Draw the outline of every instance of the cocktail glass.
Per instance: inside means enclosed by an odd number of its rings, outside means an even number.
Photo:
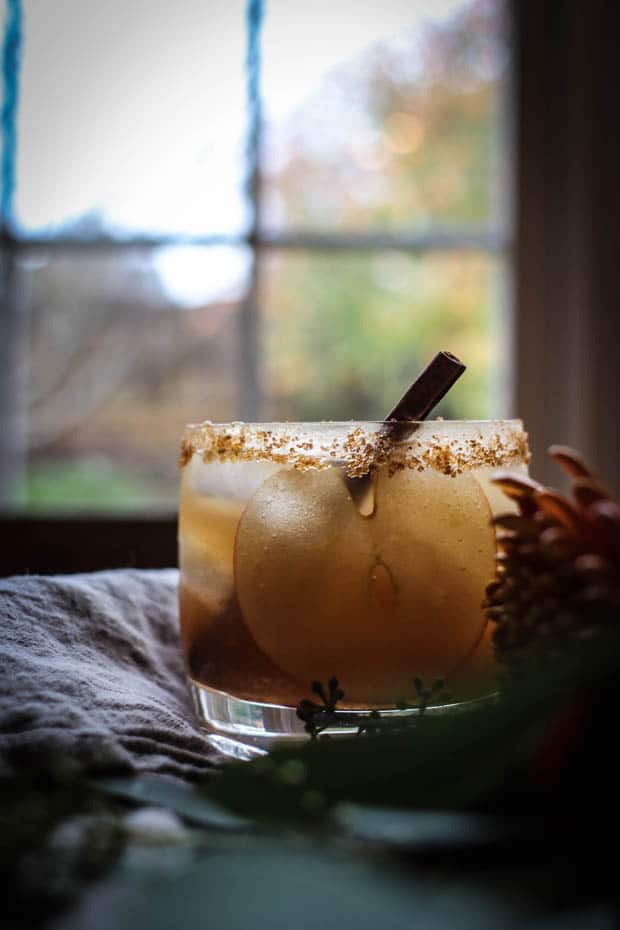
[[[311,695],[311,683],[336,677],[345,696],[338,704],[349,732],[376,710],[387,717],[417,713],[414,684],[443,680],[450,693],[425,710],[436,714],[485,697],[494,692],[496,671],[490,629],[481,607],[486,585],[494,576],[496,543],[491,517],[507,503],[489,481],[497,468],[527,472],[528,442],[521,421],[433,421],[418,422],[409,438],[385,444],[384,423],[342,423],[200,424],[187,426],[182,443],[179,532],[181,634],[188,675],[199,716],[220,748],[241,758],[266,749],[277,741],[304,737],[304,723],[296,715],[296,704]],[[369,472],[373,475],[373,512],[363,515],[350,492],[351,481]]]

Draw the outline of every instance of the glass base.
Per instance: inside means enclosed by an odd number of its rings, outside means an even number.
[[[198,717],[208,733],[209,742],[222,754],[238,760],[248,760],[264,755],[275,747],[290,746],[310,739],[304,728],[304,722],[297,717],[294,707],[244,700],[190,681],[190,689]],[[368,709],[336,711],[336,722],[322,731],[320,735],[337,736],[354,736],[367,720],[372,711]],[[425,713],[434,716],[466,711],[496,698],[496,692],[484,697],[456,703],[433,704],[427,707]],[[416,707],[403,709],[377,709],[384,720],[393,720],[395,724],[398,719],[418,716],[420,711]]]

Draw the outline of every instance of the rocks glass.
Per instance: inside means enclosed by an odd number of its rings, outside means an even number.
[[[506,511],[506,501],[489,482],[495,469],[527,470],[527,438],[520,421],[433,421],[418,422],[409,438],[385,444],[383,423],[347,423],[200,424],[186,427],[182,445],[179,531],[181,633],[187,669],[197,709],[217,745],[242,757],[281,739],[304,736],[304,726],[294,710],[301,699],[312,697],[311,683],[337,677],[345,696],[338,704],[350,725],[375,710],[391,715],[415,713],[413,679],[444,679],[451,695],[428,712],[486,696],[494,690],[495,670],[490,629],[480,609],[486,585],[494,577],[495,536],[491,518],[497,507]],[[373,512],[364,516],[351,493],[351,482],[370,470],[373,477]]]

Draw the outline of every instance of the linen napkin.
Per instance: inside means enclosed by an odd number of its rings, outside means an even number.
[[[120,570],[64,576],[20,576],[0,580],[0,756],[6,760],[27,754],[30,759],[59,753],[88,772],[99,773],[121,771],[162,773],[193,779],[208,769],[216,754],[210,748],[193,712],[185,677],[179,641],[177,595],[178,571],[170,570]]]

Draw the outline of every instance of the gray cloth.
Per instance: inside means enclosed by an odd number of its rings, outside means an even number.
[[[193,779],[209,767],[210,750],[192,709],[179,644],[177,594],[178,573],[174,570],[120,570],[70,576],[24,576],[0,580],[0,752],[6,760],[26,754],[60,753],[92,773],[119,771],[167,773]]]

